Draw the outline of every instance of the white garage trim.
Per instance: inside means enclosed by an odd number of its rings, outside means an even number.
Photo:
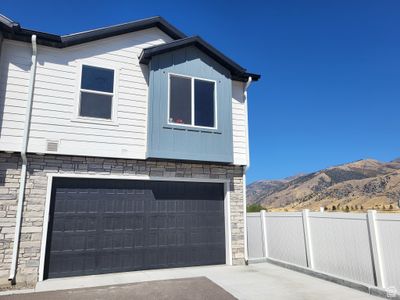
[[[39,267],[39,281],[43,281],[44,273],[45,256],[46,252],[46,248],[47,236],[49,217],[50,210],[51,196],[51,189],[53,180],[53,176],[48,176],[47,187],[44,216],[43,225],[42,237]]]
[[[224,192],[225,196],[224,203],[225,233],[226,263],[228,265],[232,265],[231,229],[230,210],[230,193],[229,189],[230,181],[229,179],[219,179],[197,178],[166,177],[156,177],[144,175],[131,175],[127,176],[121,175],[107,175],[85,174],[49,173],[48,176],[47,190],[45,204],[45,209],[43,223],[42,241],[41,246],[39,269],[39,281],[43,281],[44,277],[44,273],[46,249],[46,245],[47,241],[49,216],[50,212],[51,194],[53,178],[77,178],[98,179],[121,180],[140,180],[163,181],[195,182],[222,183],[224,184]]]

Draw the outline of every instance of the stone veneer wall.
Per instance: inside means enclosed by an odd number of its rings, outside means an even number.
[[[189,163],[174,161],[150,160],[132,160],[53,155],[42,155],[28,155],[28,169],[19,255],[17,277],[17,283],[23,283],[34,284],[38,279],[38,274],[42,235],[42,229],[47,188],[47,173],[58,173],[130,175],[147,175],[161,177],[182,177],[197,178],[230,179],[231,226],[232,242],[232,258],[235,265],[244,263],[244,227],[243,204],[243,167],[239,166],[208,164],[210,163]],[[19,154],[0,153],[0,284],[5,284],[7,280],[11,262],[18,192],[20,176],[21,160]]]

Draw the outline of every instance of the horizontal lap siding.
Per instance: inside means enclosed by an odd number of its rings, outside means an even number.
[[[57,49],[39,46],[37,69],[28,152],[46,152],[46,140],[60,140],[58,154],[101,156],[108,157],[145,158],[147,138],[147,115],[148,89],[146,80],[147,68],[139,64],[138,57],[143,48],[170,41],[169,37],[157,29],[150,29],[127,34],[64,49]],[[5,40],[3,44],[0,69],[0,111],[3,116],[0,121],[0,150],[11,151],[19,151],[22,139],[28,90],[31,59],[31,44]],[[118,70],[116,126],[91,123],[75,122],[76,104],[78,97],[77,93],[79,86],[79,63],[86,63],[107,67],[112,66]]]
[[[0,68],[1,72],[0,83],[0,144],[1,150],[6,150],[11,151],[20,149],[22,140],[24,121],[24,113],[26,105],[29,80],[30,60],[31,56],[29,44],[17,43],[9,43],[5,39],[2,46],[2,52]]]
[[[232,81],[232,111],[233,133],[233,146],[234,164],[241,165],[248,165],[247,140],[247,114],[245,106],[244,98],[243,94],[244,86],[242,82]]]

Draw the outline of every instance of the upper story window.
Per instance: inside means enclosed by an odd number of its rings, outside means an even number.
[[[203,127],[216,128],[215,111],[216,106],[215,87],[215,81],[200,79],[196,78],[169,74],[169,123]]]
[[[82,69],[80,91],[80,95],[79,116],[104,119],[112,119],[112,112],[114,92],[114,70],[86,65],[82,65]]]

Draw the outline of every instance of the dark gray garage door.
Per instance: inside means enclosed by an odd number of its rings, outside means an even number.
[[[223,184],[153,181],[109,180],[58,178],[53,183],[45,269],[45,278],[51,278],[139,270],[225,263],[224,200]]]

